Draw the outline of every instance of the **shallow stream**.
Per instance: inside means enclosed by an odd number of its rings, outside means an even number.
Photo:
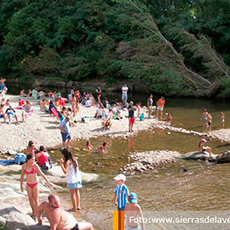
[[[230,176],[230,164],[214,165],[208,165],[202,162],[177,160],[177,162],[169,165],[157,167],[154,170],[128,177],[126,183],[130,191],[137,193],[139,202],[144,212],[149,211],[206,211],[229,210],[230,204]],[[81,171],[95,173],[101,175],[99,181],[84,184],[81,190],[81,202],[82,210],[77,215],[79,220],[86,220],[92,222],[96,229],[108,230],[112,229],[112,211],[117,209],[113,204],[113,200],[115,183],[113,177],[121,171],[118,170],[129,162],[128,158],[129,153],[154,150],[172,150],[184,153],[197,150],[200,137],[191,135],[156,129],[140,132],[136,135],[126,138],[95,138],[90,139],[92,145],[96,148],[105,141],[108,143],[107,154],[103,155],[94,153],[85,152],[81,150],[84,146],[86,141],[72,141],[71,146],[71,150],[78,159]],[[200,118],[204,107],[212,114],[213,120],[213,129],[218,129],[220,125],[220,117],[219,112],[224,111],[226,119],[225,127],[230,128],[230,103],[223,100],[195,99],[178,98],[166,98],[166,103],[164,113],[171,113],[173,118],[172,125],[176,127],[180,127],[196,131],[206,131]],[[230,149],[229,143],[219,142],[215,140],[208,139],[207,145],[211,146],[214,154],[217,154],[224,150]],[[131,98],[135,102],[141,101],[144,106],[148,95],[132,95]],[[65,204],[71,206],[70,196],[66,189],[61,194]],[[59,151],[55,151],[52,155],[53,160],[58,159],[62,156]],[[162,225],[152,226],[145,229],[169,229]],[[107,98],[118,98],[121,94],[111,94]],[[186,227],[186,225],[182,225],[176,229],[192,229]],[[207,224],[203,229],[216,229]],[[188,167],[188,172],[182,173],[184,167]],[[157,97],[154,97],[154,102],[156,102]]]

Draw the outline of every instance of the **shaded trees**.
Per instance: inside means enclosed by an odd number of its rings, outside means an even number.
[[[229,14],[227,8],[230,0],[211,0],[211,4],[205,5],[204,1],[178,0],[161,1],[145,0],[136,1],[126,0],[81,0],[77,1],[69,0],[42,0],[38,1],[32,0],[1,0],[0,5],[0,24],[1,28],[0,35],[0,70],[2,74],[31,78],[44,77],[58,77],[68,80],[79,80],[92,79],[96,77],[105,78],[140,80],[144,80],[154,92],[170,95],[176,95],[182,92],[195,95],[197,90],[204,90],[219,79],[229,79],[228,65],[229,61]],[[227,80],[220,80],[224,90],[228,84]]]

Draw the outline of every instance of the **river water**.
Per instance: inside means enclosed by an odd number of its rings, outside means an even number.
[[[127,177],[126,184],[131,192],[137,193],[138,197],[138,201],[144,211],[144,215],[157,215],[156,212],[167,211],[165,212],[176,211],[182,213],[186,213],[191,210],[196,217],[197,211],[207,211],[206,215],[220,211],[228,211],[230,206],[230,176],[230,164],[209,165],[202,162],[178,160],[175,163],[158,167],[151,171]],[[78,157],[79,164],[82,171],[100,174],[99,181],[84,184],[81,190],[81,202],[82,210],[76,214],[79,220],[86,220],[92,222],[96,229],[108,230],[112,229],[112,211],[116,210],[113,201],[115,182],[112,178],[121,171],[118,170],[129,162],[128,157],[131,152],[135,152],[155,150],[172,150],[184,153],[197,150],[197,147],[200,137],[186,134],[170,132],[164,130],[152,129],[153,130],[143,131],[127,139],[119,138],[93,138],[90,140],[93,146],[98,147],[105,140],[108,144],[108,153],[104,155],[93,153],[88,153],[81,150],[85,144],[85,141],[73,141],[71,148],[74,155]],[[203,108],[205,108],[212,114],[213,120],[213,129],[219,129],[220,113],[222,110],[225,114],[226,120],[225,127],[230,128],[230,102],[225,100],[182,98],[166,98],[165,112],[171,113],[173,117],[172,126],[180,127],[196,131],[205,131],[201,118]],[[148,224],[146,230],[157,229],[228,229],[228,228],[207,224],[201,227],[196,225],[192,227],[184,224],[173,227],[166,226],[163,224]],[[212,147],[213,153],[217,154],[224,150],[229,149],[229,144],[208,139],[208,145]],[[129,97],[136,102],[141,101],[144,106],[148,95],[134,94]],[[71,206],[70,196],[67,190],[63,190],[60,194],[65,205]],[[119,98],[121,93],[106,95],[110,99]],[[51,157],[56,160],[62,156],[57,150]],[[188,167],[188,172],[184,173],[182,171],[184,167]],[[154,102],[156,102],[157,97],[154,97]]]

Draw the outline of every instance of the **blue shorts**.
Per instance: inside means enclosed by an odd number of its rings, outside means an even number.
[[[126,209],[124,208],[117,208],[118,211],[124,211]]]
[[[161,111],[163,111],[163,107],[157,106],[157,109]]]
[[[74,190],[72,189],[77,189],[82,187],[82,183],[79,181],[75,183],[67,183],[67,189]]]
[[[69,133],[62,133],[61,131],[62,139],[63,143],[64,142],[68,139],[71,139],[71,137]]]

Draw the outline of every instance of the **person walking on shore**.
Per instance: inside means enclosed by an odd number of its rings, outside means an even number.
[[[65,175],[66,173],[67,177],[67,188],[69,189],[73,206],[74,207],[68,210],[71,211],[76,212],[76,211],[81,209],[80,204],[80,197],[79,188],[83,187],[82,186],[81,177],[77,160],[73,157],[72,153],[65,148],[61,151],[64,156],[64,161],[61,157],[60,164],[62,169]]]
[[[135,110],[135,106],[133,106],[133,102],[131,100],[128,108],[129,116],[128,114],[129,120],[129,132],[135,132],[133,130],[133,126],[135,122],[134,112]]]
[[[98,86],[97,90],[96,88],[97,95],[97,99],[99,104],[101,104],[101,98],[100,100],[101,96],[101,93],[102,91],[100,86]]]
[[[122,101],[126,100],[127,102],[128,98],[128,93],[127,95],[128,91],[128,88],[126,84],[124,84],[122,88]]]
[[[165,98],[162,96],[157,102],[157,110],[156,117],[158,120],[158,116],[160,112],[160,120],[162,120],[163,115],[163,111],[165,102]]]
[[[39,202],[39,185],[38,187],[39,181],[37,175],[37,173],[41,175],[46,182],[47,182],[50,187],[54,187],[53,186],[49,181],[47,178],[40,169],[40,167],[35,163],[35,159],[33,155],[32,154],[28,154],[27,157],[27,161],[26,163],[22,165],[21,176],[20,184],[22,193],[24,191],[23,184],[24,176],[26,173],[27,191],[29,201],[32,211],[31,216],[36,216],[36,213]]]
[[[59,197],[55,194],[51,193],[48,197],[48,201],[46,201],[40,204],[38,208],[37,217],[38,221],[38,225],[43,225],[42,216],[42,212],[44,212],[50,224],[50,230],[94,230],[94,229],[91,223],[87,222],[78,222],[72,214],[64,210],[60,205],[60,201]]]
[[[63,144],[63,148],[66,148],[68,151],[69,149],[71,138],[70,132],[69,119],[70,121],[69,117],[66,117],[60,124],[59,128],[61,131],[62,138]]]
[[[151,118],[151,115],[153,107],[153,96],[151,93],[147,100],[148,115],[149,118]]]

